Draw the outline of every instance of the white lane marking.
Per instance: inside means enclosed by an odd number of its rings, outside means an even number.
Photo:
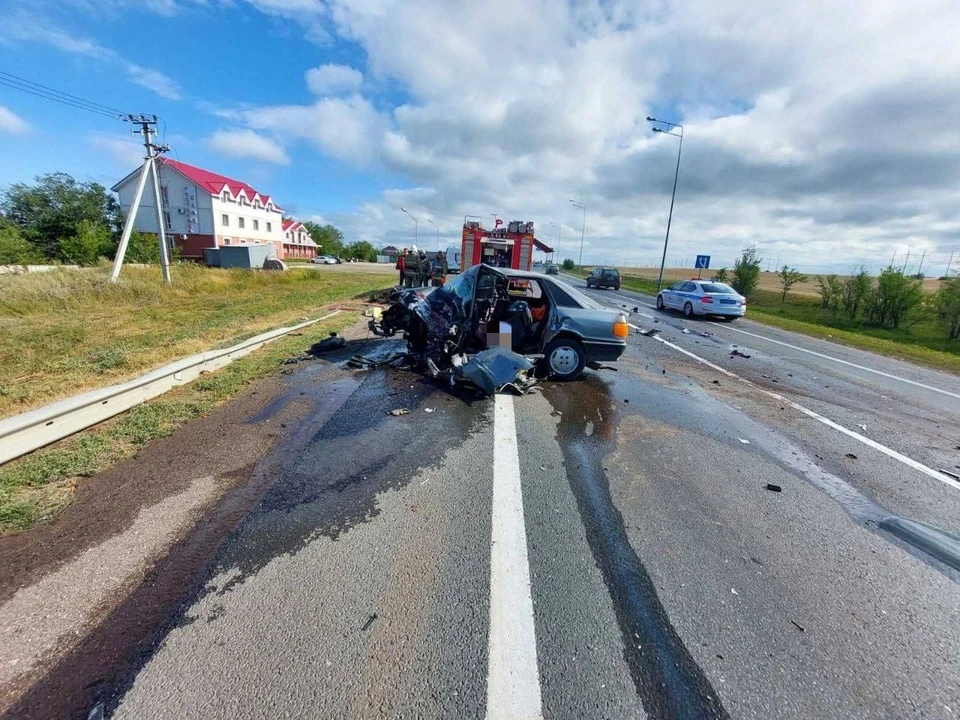
[[[494,450],[488,657],[487,716],[488,720],[542,719],[541,694],[537,660],[535,629],[530,582],[513,397],[499,394],[495,396],[494,419]]]
[[[908,384],[955,398],[960,399],[960,394],[901,377],[893,374],[871,368],[822,353],[797,346],[765,336],[757,334],[737,328],[727,326],[724,329],[736,332],[802,352],[821,358]],[[652,309],[656,307],[619,295],[612,294],[611,297],[621,300],[627,300]],[[652,318],[652,316],[641,314],[643,317]]]
[[[919,387],[924,389],[960,399],[960,394],[955,393],[888,373],[867,367],[861,365],[787,343],[737,328],[729,327],[726,329],[793,349],[802,352],[845,365]]]
[[[651,336],[655,340],[692,358],[703,364],[743,383],[781,402],[788,404],[795,409],[844,434],[906,465],[946,484],[960,491],[960,482],[901,453],[847,428],[826,417],[819,414],[779,394],[761,387],[750,381],[711,362],[671,342],[656,336]],[[627,323],[632,327],[639,330],[638,326]]]

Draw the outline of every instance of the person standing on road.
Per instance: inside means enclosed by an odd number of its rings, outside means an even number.
[[[419,272],[419,264],[416,254],[411,250],[407,250],[405,257],[405,287],[410,288],[419,286],[419,282],[418,278]]]
[[[430,282],[431,262],[427,259],[425,251],[420,251],[419,264],[420,280],[421,286],[429,286]]]
[[[399,286],[404,287],[406,266],[404,255],[404,251],[398,254],[396,265],[396,268],[399,272]]]
[[[444,253],[438,251],[433,261],[433,269],[434,284],[438,286],[443,286],[448,272],[448,268],[446,258]]]

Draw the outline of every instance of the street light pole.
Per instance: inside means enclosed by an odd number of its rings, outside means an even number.
[[[582,209],[583,213],[581,240],[578,268],[582,267],[582,256],[585,228],[585,221],[586,203],[571,199],[570,202],[576,207]]]
[[[401,211],[408,215],[414,221],[415,225],[415,245],[419,245],[418,232],[418,220],[410,212],[405,209],[405,207],[400,207]]]
[[[431,220],[433,219],[428,219],[428,222],[436,228],[437,232],[437,250],[439,253],[440,249],[440,228]]]
[[[550,225],[558,229],[558,236],[557,247],[555,251],[555,259],[560,257],[560,249],[561,241],[562,225],[552,222],[551,221]]]
[[[658,120],[648,116],[647,121],[679,129],[679,134],[656,127],[652,127],[654,132],[670,135],[679,138],[678,155],[670,207],[662,257],[658,280],[658,294],[662,286],[662,282],[671,225],[679,173],[682,148],[683,130],[683,126],[678,124]]]

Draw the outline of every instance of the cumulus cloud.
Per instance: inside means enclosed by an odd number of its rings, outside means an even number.
[[[275,164],[289,165],[290,160],[282,145],[249,129],[241,130],[218,131],[208,138],[207,143],[213,149],[226,155],[237,157],[247,157]]]
[[[180,88],[175,81],[158,71],[130,63],[127,67],[127,72],[132,82],[151,90],[163,97],[173,100],[178,100],[182,97]]]
[[[31,131],[31,127],[26,121],[10,110],[0,105],[0,132],[4,132],[19,135],[27,134]]]
[[[359,90],[363,83],[363,75],[358,71],[350,66],[334,64],[326,64],[306,71],[305,78],[309,89],[318,95],[325,95]]]
[[[89,142],[109,156],[118,170],[129,171],[143,163],[145,151],[143,145],[131,139],[126,139],[97,133],[89,136]]]

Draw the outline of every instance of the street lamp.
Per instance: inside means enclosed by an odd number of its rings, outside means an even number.
[[[576,207],[582,209],[583,213],[581,240],[578,268],[582,267],[582,254],[585,229],[585,220],[586,204],[580,201],[571,199],[570,202]]]
[[[410,212],[405,209],[405,207],[400,207],[401,211],[409,216],[414,221],[415,225],[415,244],[419,246],[418,231],[418,220]]]
[[[653,123],[679,129],[679,134],[655,126],[652,128],[653,132],[674,136],[679,138],[678,155],[672,194],[664,245],[658,281],[658,294],[662,286],[662,281],[669,238],[669,234],[671,225],[680,165],[681,154],[682,150],[683,126],[678,124],[664,121],[660,121],[652,117],[648,116],[647,121]]]
[[[433,219],[428,219],[428,222],[436,228],[437,232],[437,250],[439,253],[440,249],[440,228],[431,220]]]
[[[558,238],[556,252],[556,258],[560,258],[560,245],[561,241],[562,225],[552,222],[551,221],[550,225],[558,229]]]

